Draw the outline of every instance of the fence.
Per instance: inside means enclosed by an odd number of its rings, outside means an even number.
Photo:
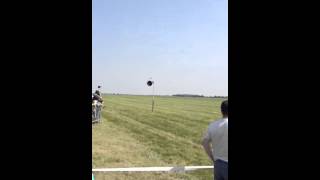
[[[215,167],[213,166],[179,166],[175,167],[141,167],[123,168],[102,168],[92,169],[92,172],[102,172],[106,173],[111,172],[170,172],[179,173],[183,173],[187,171],[191,171],[203,169],[212,169]]]

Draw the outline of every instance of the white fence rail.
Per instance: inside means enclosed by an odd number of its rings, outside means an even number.
[[[205,169],[212,169],[215,167],[213,166],[180,166],[176,167],[141,167],[123,168],[102,168],[92,169],[92,172],[101,172],[105,173],[112,172],[170,172],[179,173],[183,173],[187,171],[191,171]]]

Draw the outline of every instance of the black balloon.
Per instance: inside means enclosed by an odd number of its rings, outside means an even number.
[[[148,86],[152,86],[153,82],[152,81],[148,81],[147,84]]]

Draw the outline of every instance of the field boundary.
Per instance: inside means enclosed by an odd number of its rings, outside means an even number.
[[[191,171],[205,169],[212,169],[215,167],[213,166],[179,166],[175,167],[140,167],[122,168],[100,168],[92,169],[92,172],[102,172],[106,173],[111,172],[166,172],[179,173],[183,173],[187,171]]]

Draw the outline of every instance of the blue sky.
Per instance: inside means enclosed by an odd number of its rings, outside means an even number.
[[[201,94],[210,96],[217,95],[228,95],[228,13],[226,0],[93,0],[93,66],[93,88],[101,83],[103,92],[112,93],[141,94],[151,94],[153,90],[146,85],[146,81],[151,77],[155,82],[155,93],[161,95],[167,95],[184,93],[193,94]]]

